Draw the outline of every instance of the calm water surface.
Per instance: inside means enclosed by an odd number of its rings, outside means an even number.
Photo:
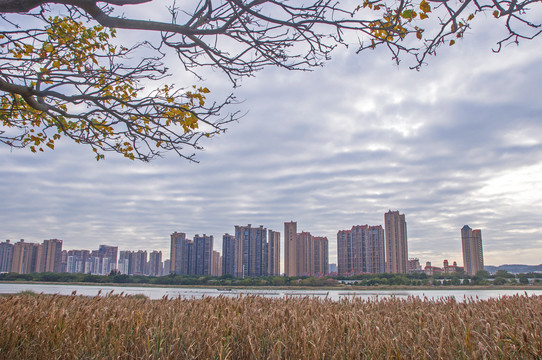
[[[235,297],[246,295],[258,295],[277,298],[287,296],[329,298],[333,300],[338,300],[345,297],[350,298],[355,297],[372,300],[389,297],[406,298],[411,296],[433,300],[449,297],[454,297],[458,302],[466,299],[481,300],[519,294],[542,296],[542,290],[519,289],[515,290],[490,289],[484,290],[447,289],[437,290],[364,290],[360,291],[336,290],[289,290],[277,289],[270,290],[248,289],[232,289],[228,291],[211,288],[179,288],[157,287],[115,286],[89,285],[55,284],[42,284],[0,283],[0,293],[8,294],[31,290],[36,293],[70,295],[75,291],[77,295],[91,296],[104,295],[109,293],[131,295],[141,294],[153,299],[159,299],[165,296],[169,298],[196,298],[221,296]]]

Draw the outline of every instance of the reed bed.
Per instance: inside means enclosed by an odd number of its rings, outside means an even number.
[[[37,295],[24,294],[0,298],[0,359],[280,359],[540,359],[542,355],[542,297],[515,296],[481,301],[469,300],[458,302],[451,297],[437,301],[416,298],[367,300],[348,298],[338,301],[314,298],[267,298],[258,296],[226,297],[195,299],[172,299],[150,300],[146,298],[110,294],[96,297]]]

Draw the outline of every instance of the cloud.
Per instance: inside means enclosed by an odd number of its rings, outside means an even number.
[[[203,142],[205,150],[197,156],[200,164],[191,164],[170,154],[149,164],[137,163],[112,155],[97,163],[88,149],[64,141],[55,151],[35,155],[19,150],[0,149],[0,175],[3,179],[1,220],[4,238],[38,241],[54,237],[64,239],[64,248],[97,248],[99,244],[117,245],[122,249],[161,250],[169,254],[169,235],[175,231],[215,235],[215,249],[220,250],[222,234],[234,232],[234,225],[261,225],[282,232],[284,221],[297,220],[299,229],[330,238],[330,262],[336,261],[336,232],[359,224],[380,225],[388,209],[405,212],[408,225],[409,255],[438,264],[445,258],[462,264],[460,230],[464,224],[481,229],[487,264],[539,262],[540,232],[542,149],[541,112],[542,71],[538,65],[542,59],[534,40],[493,55],[488,29],[483,26],[477,36],[474,32],[452,48],[442,48],[420,73],[392,63],[387,52],[379,50],[355,56],[350,49],[340,49],[326,66],[311,72],[291,72],[270,68],[243,82],[236,94],[244,102],[231,108],[249,111],[239,122],[231,123],[226,133]],[[209,72],[206,83],[218,99],[233,90],[220,74]]]

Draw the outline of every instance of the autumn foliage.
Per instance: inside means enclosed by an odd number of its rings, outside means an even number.
[[[537,0],[506,1],[502,0],[487,1],[362,0],[355,4],[324,0],[302,4],[286,1],[207,0],[178,6],[175,2],[164,9],[171,21],[161,21],[124,17],[121,7],[129,5],[141,7],[142,14],[149,0],[61,0],[0,0],[0,142],[12,147],[25,147],[36,153],[54,147],[61,137],[92,147],[98,161],[108,151],[120,153],[128,158],[147,161],[170,151],[194,161],[194,151],[201,150],[200,139],[224,132],[226,124],[239,118],[238,112],[229,110],[234,99],[232,95],[211,102],[208,86],[201,85],[203,68],[209,67],[217,70],[236,86],[241,78],[253,76],[264,67],[276,67],[288,70],[309,70],[324,64],[337,46],[354,47],[358,53],[378,47],[386,47],[397,64],[407,57],[410,67],[420,69],[441,45],[453,45],[464,36],[481,14],[491,14],[489,18],[505,28],[504,38],[497,42],[496,52],[504,45],[538,37],[541,31],[540,19],[536,17],[541,2]],[[165,63],[193,75],[196,85],[178,83]],[[135,42],[128,31],[137,31],[138,38]],[[115,38],[121,31],[123,35],[122,42]]]

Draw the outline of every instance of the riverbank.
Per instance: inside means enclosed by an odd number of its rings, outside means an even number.
[[[172,286],[168,287],[146,286],[121,286],[114,284],[110,285],[85,283],[81,285],[62,283],[0,283],[0,294],[15,294],[21,292],[32,292],[38,294],[47,294],[68,295],[75,294],[88,297],[105,296],[109,294],[137,296],[141,296],[153,300],[159,300],[165,298],[199,299],[209,297],[225,297],[235,298],[247,296],[257,296],[273,298],[300,297],[314,297],[336,301],[346,297],[355,297],[369,300],[387,297],[409,298],[413,297],[436,301],[450,297],[460,301],[487,299],[526,294],[530,296],[542,296],[542,289],[513,288],[509,290],[493,287],[467,287],[459,289],[449,287],[429,288],[408,288],[398,287],[385,289],[382,287],[364,288],[360,290],[349,287],[323,288],[302,288],[298,287],[280,288],[237,287],[227,288],[221,288],[204,286],[194,287],[186,287]]]
[[[237,286],[197,285],[168,285],[140,283],[118,283],[110,282],[100,283],[78,282],[58,282],[36,281],[0,281],[0,284],[29,284],[60,285],[65,284],[81,286],[103,286],[120,288],[127,287],[187,289],[215,289],[256,290],[319,290],[323,291],[330,290],[337,290],[372,291],[377,290],[396,291],[419,290],[427,291],[436,290],[492,290],[496,289],[507,290],[542,290],[542,285],[501,285],[497,286],[493,285],[444,285],[437,286],[421,285],[415,286],[393,285],[358,286],[354,285],[338,284],[334,286]]]

